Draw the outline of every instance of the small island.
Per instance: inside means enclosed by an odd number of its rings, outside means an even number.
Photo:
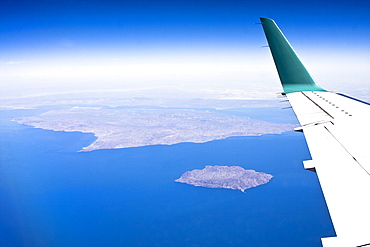
[[[201,170],[197,169],[190,171],[185,172],[180,178],[175,180],[175,182],[190,184],[196,186],[211,188],[224,188],[236,190],[240,190],[243,192],[247,189],[268,183],[273,176],[269,174],[261,172],[257,172],[253,170],[246,170],[241,167],[237,166],[219,166],[207,166]]]

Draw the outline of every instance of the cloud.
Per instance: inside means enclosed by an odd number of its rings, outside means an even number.
[[[4,63],[7,65],[13,65],[22,64],[26,63],[26,61],[8,61]]]

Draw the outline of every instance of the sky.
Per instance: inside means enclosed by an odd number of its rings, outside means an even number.
[[[257,24],[260,16],[274,19],[282,30],[318,84],[329,90],[339,91],[368,100],[370,85],[370,1],[347,1],[335,0],[323,1],[284,1],[215,0],[157,1],[139,0],[135,1],[101,0],[78,1],[40,0],[29,1],[13,0],[1,0],[0,5],[0,91],[0,98],[15,97],[52,93],[86,91],[112,91],[132,89],[155,89],[201,92],[221,98],[272,98],[281,90],[277,74],[265,40],[261,25]]]

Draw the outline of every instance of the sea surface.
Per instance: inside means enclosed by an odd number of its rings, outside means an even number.
[[[320,238],[335,235],[316,174],[303,169],[302,160],[311,159],[302,133],[288,132],[278,135],[267,135],[255,137],[235,137],[200,144],[184,143],[169,146],[161,145],[111,150],[98,150],[90,152],[77,152],[95,140],[93,134],[58,132],[33,128],[10,121],[14,117],[36,115],[47,110],[47,107],[33,110],[12,110],[0,112],[0,246],[15,247],[57,247],[106,246],[113,247],[148,246],[204,247],[223,246],[285,246],[321,246]],[[274,175],[269,183],[242,192],[233,190],[204,188],[173,182],[186,171],[203,168],[207,165],[235,165]],[[280,108],[263,109],[261,120],[268,120],[269,115],[278,122]],[[253,115],[253,111],[243,113],[243,109],[234,109],[234,115]],[[285,112],[294,123],[294,115]]]

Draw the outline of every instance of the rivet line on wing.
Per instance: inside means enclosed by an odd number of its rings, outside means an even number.
[[[329,104],[337,109],[339,109],[339,106],[335,104],[319,94],[313,91],[312,93],[318,97],[322,100],[323,100]],[[343,109],[341,109],[341,112],[349,116],[353,116],[352,114],[347,111]]]

